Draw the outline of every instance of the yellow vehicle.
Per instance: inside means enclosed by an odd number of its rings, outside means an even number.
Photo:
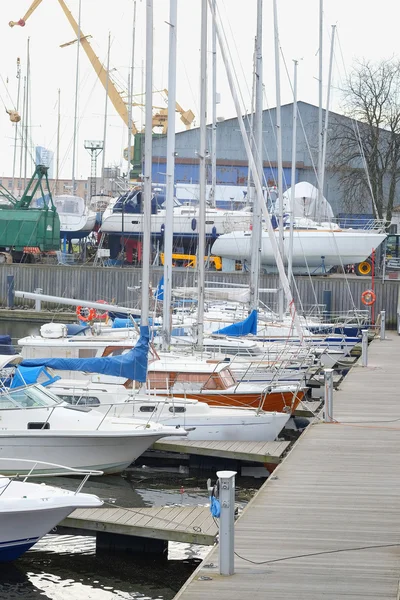
[[[173,266],[193,268],[196,268],[197,260],[196,255],[182,254],[172,253],[172,260]],[[221,257],[211,255],[204,257],[204,260],[209,262],[209,267],[219,271],[222,270],[222,261]],[[161,264],[164,265],[164,253],[160,253]]]

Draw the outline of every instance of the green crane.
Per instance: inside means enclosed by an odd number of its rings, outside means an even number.
[[[47,175],[48,167],[41,165],[37,165],[35,171],[22,195],[19,199],[14,196],[0,183],[0,248],[23,252],[25,247],[36,247],[43,251],[56,250],[60,249],[60,220],[52,198]],[[44,203],[41,207],[31,207],[32,202],[39,189]],[[1,203],[1,197],[5,198],[8,203]]]

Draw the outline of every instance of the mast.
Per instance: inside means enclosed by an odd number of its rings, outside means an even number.
[[[276,130],[277,146],[278,190],[279,210],[278,214],[279,222],[279,250],[283,261],[284,259],[284,239],[283,216],[283,175],[282,152],[282,138],[281,115],[280,77],[280,54],[278,28],[277,1],[273,0],[274,28],[275,54],[276,91]],[[284,305],[284,295],[281,286],[278,291],[278,309],[279,319],[283,321]]]
[[[318,175],[318,204],[321,203],[323,195],[323,190],[321,178],[322,178],[322,160],[323,138],[323,115],[322,106],[323,100],[322,96],[323,62],[323,0],[320,0],[319,7],[319,75],[318,79],[319,89],[319,100],[318,123],[318,163],[317,167]]]
[[[59,178],[59,169],[60,147],[60,125],[61,121],[60,116],[60,89],[58,89],[58,104],[57,127],[57,136],[56,159],[56,175],[55,188],[55,192],[56,196],[58,194]]]
[[[78,115],[78,99],[79,77],[79,60],[80,56],[81,36],[81,0],[79,0],[78,24],[77,47],[76,68],[75,91],[74,114],[73,144],[72,167],[72,194],[75,194],[75,189],[76,185],[75,180],[76,154],[77,123]]]
[[[171,308],[172,286],[172,262],[173,240],[173,223],[174,189],[175,145],[175,122],[176,118],[175,114],[176,96],[176,56],[177,34],[177,0],[170,0],[169,33],[169,60],[168,83],[168,102],[167,147],[166,182],[166,207],[164,241],[164,288],[163,311],[163,349],[168,350],[170,345],[171,335],[171,317],[170,312]]]
[[[128,148],[127,152],[128,166],[128,182],[130,182],[131,162],[132,158],[131,154],[132,142],[132,129],[133,125],[132,116],[133,89],[134,73],[134,64],[135,46],[136,24],[136,11],[137,7],[136,0],[134,0],[133,20],[132,29],[132,45],[131,54],[130,69],[130,73],[128,81]]]
[[[27,43],[27,62],[26,75],[25,98],[25,128],[24,151],[24,183],[23,188],[25,189],[26,185],[27,175],[27,167],[28,145],[28,131],[29,109],[29,99],[30,77],[30,38],[28,38]]]
[[[321,176],[320,174],[321,189],[323,192],[324,182],[325,169],[326,155],[327,139],[328,129],[328,122],[330,106],[330,101],[331,83],[333,62],[334,52],[334,46],[336,26],[333,24],[332,29],[331,46],[330,53],[330,57],[328,77],[328,83],[327,96],[324,125],[323,138],[322,158],[321,165]]]
[[[104,193],[104,174],[105,164],[106,146],[107,130],[108,96],[109,73],[110,65],[110,56],[111,38],[111,34],[109,31],[108,40],[107,65],[107,72],[105,92],[105,102],[104,119],[103,142],[102,166],[101,169],[101,189]]]
[[[254,175],[254,181],[257,193],[262,196],[262,185],[257,172],[254,157],[251,151],[249,140],[246,132],[239,100],[231,67],[228,60],[223,37],[221,33],[219,24],[216,18],[216,13],[212,11],[216,26],[218,40],[227,75],[228,80],[234,103],[238,122],[250,167]],[[266,204],[262,204],[262,212],[265,219],[270,241],[276,262],[281,282],[283,288],[293,321],[294,327],[298,335],[302,345],[304,345],[304,338],[302,329],[295,306],[290,287],[286,276],[283,262],[272,226]],[[211,0],[208,0],[212,10]]]
[[[18,122],[16,122],[15,125],[14,148],[13,153],[13,159],[12,182],[12,191],[14,194],[15,182],[16,157],[17,151],[18,129]],[[19,111],[20,92],[21,82],[21,72],[20,59],[18,56],[17,61],[17,72],[16,77],[18,81],[17,86],[17,98],[16,111]]]
[[[263,0],[257,0],[257,30],[255,54],[255,78],[256,82],[255,97],[254,150],[254,154],[258,178],[263,183],[263,141],[262,132],[263,110],[263,75],[262,71],[263,67],[262,54],[262,18]],[[262,238],[262,204],[265,198],[256,192],[253,207],[252,232],[252,245],[250,283],[250,310],[257,310],[259,297],[259,282],[260,262]]]
[[[152,172],[152,90],[153,68],[153,0],[146,0],[146,69],[145,92],[145,151],[144,176],[143,228],[142,276],[141,326],[149,326],[149,311],[150,259],[151,225]]]
[[[256,75],[256,53],[257,39],[256,37],[254,42],[253,61],[253,67],[252,90],[251,100],[250,117],[250,128],[249,132],[250,144],[253,152],[254,146],[254,127],[255,97]],[[251,205],[249,206],[254,207],[255,203],[255,198],[254,183],[252,179],[251,172],[250,168],[248,168],[247,187],[246,205]]]
[[[217,137],[217,112],[216,108],[217,102],[217,59],[216,61],[217,53],[217,43],[215,25],[212,21],[212,36],[211,34],[212,42],[212,128],[211,151],[211,187],[209,197],[209,202],[212,207],[216,207],[216,180],[217,170],[216,163],[217,153],[216,149]],[[213,9],[216,10],[216,0],[213,0]]]
[[[19,178],[21,182],[22,179],[23,166],[24,144],[24,136],[25,116],[26,94],[26,76],[25,74],[23,85],[23,94],[22,115],[22,119],[20,131],[21,142],[20,151]]]
[[[293,273],[292,267],[293,261],[293,245],[294,223],[294,212],[295,192],[296,170],[297,122],[297,73],[298,61],[294,60],[293,93],[293,105],[292,128],[292,148],[291,171],[291,184],[290,207],[290,226],[289,239],[288,262],[288,266],[287,271],[289,284],[291,285]]]
[[[204,299],[205,277],[205,265],[204,261],[205,251],[205,230],[206,208],[206,145],[207,141],[206,132],[207,108],[207,0],[201,0],[201,36],[200,85],[200,133],[199,156],[199,219],[198,256],[198,330],[197,343],[199,347],[202,347],[204,334]]]

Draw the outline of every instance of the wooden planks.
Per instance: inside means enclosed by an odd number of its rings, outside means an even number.
[[[212,550],[205,563],[216,565],[206,569],[202,564],[175,600],[251,598],[255,600],[295,598],[299,600],[354,600],[367,599],[398,600],[400,569],[400,399],[398,394],[399,374],[400,338],[392,333],[390,340],[373,342],[370,347],[369,368],[355,366],[342,384],[341,391],[334,393],[334,417],[337,422],[332,424],[317,422],[308,429],[246,508],[236,524],[235,535],[235,549],[238,554],[235,559],[236,574],[231,577],[220,577],[218,573],[218,549]]]
[[[252,462],[271,463],[279,463],[283,454],[287,449],[291,442],[286,441],[276,442],[249,442],[221,441],[217,442],[213,441],[192,441],[163,439],[153,444],[152,448],[156,450],[206,456],[217,456],[221,458],[227,458]]]
[[[137,508],[112,508],[78,509],[60,523],[61,527],[75,528],[83,530],[97,531],[179,542],[207,545],[214,545],[217,527],[212,518],[208,507],[190,506],[169,506],[167,507]]]

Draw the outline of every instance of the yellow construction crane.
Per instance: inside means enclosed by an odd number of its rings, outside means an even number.
[[[99,59],[94,52],[88,40],[92,36],[83,34],[74,18],[63,0],[57,0],[72,27],[96,73],[104,87],[108,91],[108,95],[114,107],[123,120],[127,127],[129,127],[129,114],[127,104],[113,82]],[[160,110],[153,115],[152,124],[152,128],[161,127],[164,134],[167,132],[168,108],[158,107],[152,107]],[[184,111],[180,105],[176,103],[175,109],[181,116],[181,120],[187,129],[189,129],[195,117],[192,110]],[[24,27],[27,20],[43,0],[34,0],[22,19],[16,22],[12,21],[9,22],[10,27],[19,26]],[[132,132],[134,135],[139,132],[132,120]],[[165,88],[164,90],[159,91],[165,95],[165,101],[168,102],[168,92]],[[132,106],[143,106],[142,104],[132,103]],[[67,46],[74,42],[69,42],[61,46],[63,47]]]
[[[86,36],[80,31],[77,23],[63,0],[58,0],[61,7],[81,44],[89,60],[93,66],[104,88],[108,90],[108,95],[114,107],[123,120],[127,127],[129,127],[129,115],[127,106],[113,82],[107,75],[107,69],[105,69],[101,62],[94,52]],[[30,7],[22,19],[16,22],[10,21],[9,23],[10,27],[19,26],[25,26],[27,20],[43,0],[34,0]],[[134,123],[132,121],[132,133],[135,134],[139,132]]]

